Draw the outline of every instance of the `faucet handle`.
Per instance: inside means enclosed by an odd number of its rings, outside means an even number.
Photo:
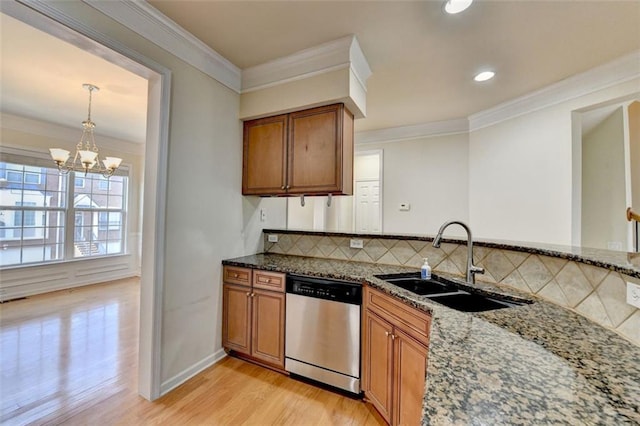
[[[470,269],[470,272],[474,274],[483,274],[485,273],[485,269],[484,268],[473,265],[472,265]]]

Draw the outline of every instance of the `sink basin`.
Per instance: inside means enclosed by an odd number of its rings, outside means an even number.
[[[418,295],[424,296],[433,301],[453,309],[465,312],[479,312],[525,305],[533,302],[527,300],[515,301],[500,295],[489,296],[482,294],[470,291],[466,288],[462,291],[454,282],[438,276],[434,275],[428,280],[424,280],[420,279],[420,272],[408,273],[381,275],[377,275],[376,277]]]
[[[475,293],[470,293],[462,291],[458,293],[433,297],[426,296],[431,300],[453,309],[465,312],[480,312],[517,306],[520,306],[529,302],[516,302],[495,297],[490,297]]]
[[[432,279],[424,280],[419,278],[420,274],[402,274],[378,275],[377,277],[399,287],[407,290],[419,295],[426,295],[450,293],[454,293],[458,291],[457,287],[434,276]]]

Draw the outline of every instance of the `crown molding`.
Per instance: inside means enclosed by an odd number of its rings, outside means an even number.
[[[52,123],[7,113],[0,113],[1,128],[17,131],[49,138],[69,141],[69,148],[74,148],[82,132],[82,128],[73,128]],[[98,145],[104,147],[108,146],[110,151],[120,152],[140,156],[144,156],[145,152],[145,144],[136,143],[119,139],[109,137],[96,133],[98,140]],[[3,145],[10,142],[10,140],[3,140]]]
[[[294,53],[290,55],[280,58],[242,70],[242,93],[245,93],[290,82],[341,69],[350,67],[362,86],[366,88],[366,80],[371,76],[371,70],[355,36],[351,35]]]
[[[468,116],[470,132],[513,118],[567,101],[640,77],[640,50],[632,53],[605,64],[572,76],[533,92],[472,115]]]
[[[93,0],[82,0],[87,4],[152,42],[233,90],[239,93],[241,88],[241,70],[221,55],[149,4],[145,1],[135,1],[113,0],[109,1]]]
[[[410,140],[428,137],[440,136],[464,133],[468,133],[469,129],[468,122],[466,118],[455,119],[407,126],[360,132],[355,134],[355,141],[357,145],[366,144],[392,142]]]

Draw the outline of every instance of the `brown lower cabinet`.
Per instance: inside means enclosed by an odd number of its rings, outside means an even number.
[[[377,290],[365,286],[364,291],[363,328],[363,388],[366,398],[390,425],[417,425],[421,423],[422,415],[422,406],[424,395],[430,323],[431,318],[428,314],[414,309]]]
[[[285,283],[285,275],[277,273],[225,266],[223,270],[223,347],[260,363],[279,369],[284,369],[285,303],[284,287]]]

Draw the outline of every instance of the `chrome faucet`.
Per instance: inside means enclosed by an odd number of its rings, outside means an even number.
[[[458,221],[450,221],[443,224],[440,228],[433,242],[433,247],[438,248],[440,247],[443,233],[448,226],[453,224],[457,224],[461,226],[466,230],[468,237],[467,246],[468,254],[466,276],[466,281],[475,284],[475,274],[481,274],[485,272],[484,268],[478,267],[473,264],[473,244],[472,233],[469,227],[464,222]]]

